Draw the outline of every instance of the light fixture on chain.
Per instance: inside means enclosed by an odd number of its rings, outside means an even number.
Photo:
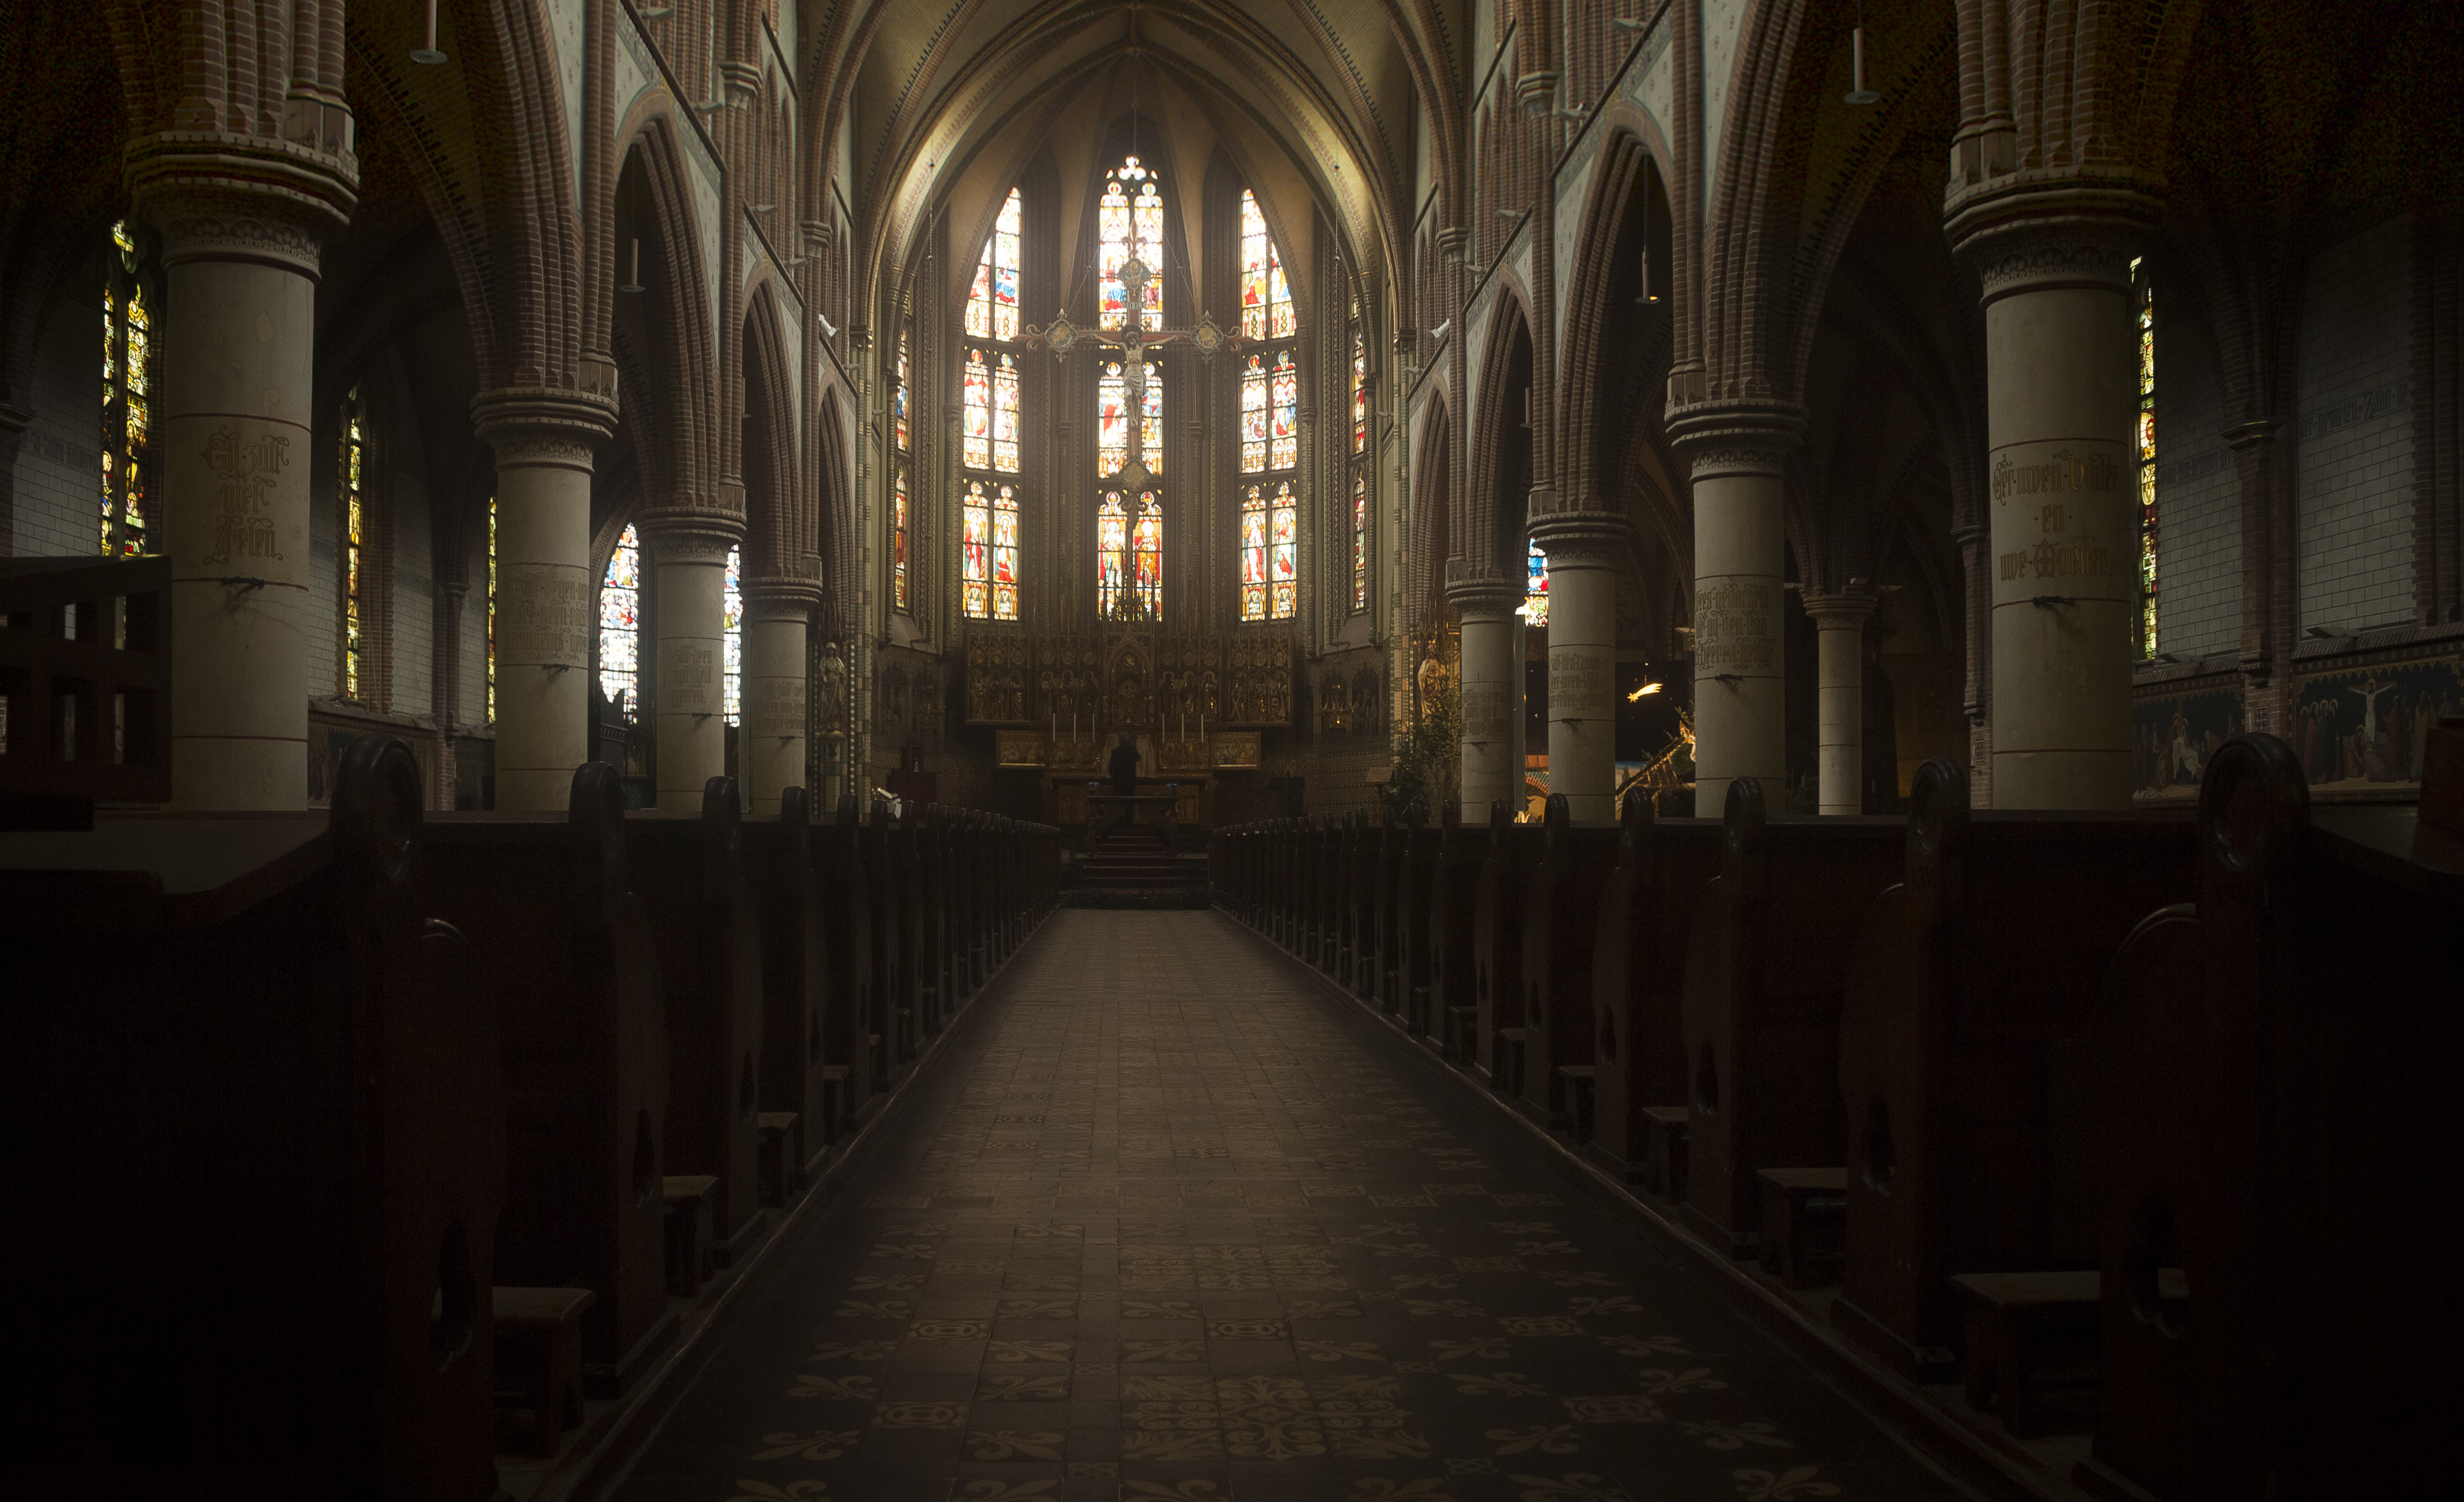
[[[1851,105],[1863,106],[1879,102],[1880,95],[1867,87],[1865,65],[1865,33],[1860,0],[1857,24],[1852,31],[1852,91],[1843,97],[1843,101]]]
[[[438,48],[438,0],[428,0],[426,18],[426,45],[408,54],[413,62],[425,65],[441,65],[449,59]]]

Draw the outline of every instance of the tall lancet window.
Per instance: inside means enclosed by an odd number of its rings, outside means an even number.
[[[359,700],[369,687],[365,631],[367,504],[363,488],[367,464],[365,412],[359,388],[354,387],[343,402],[338,484],[341,502],[338,532],[340,571],[338,596],[339,694],[344,699]]]
[[[602,693],[612,702],[622,699],[627,721],[640,721],[640,550],[634,527],[625,526],[610,555],[599,591],[598,656]]]
[[[1353,587],[1352,608],[1356,612],[1368,609],[1368,594],[1370,533],[1369,471],[1369,392],[1365,342],[1356,300],[1353,309],[1353,329],[1351,376],[1353,403],[1352,515]]]
[[[2141,261],[2133,260],[2132,269],[2138,282],[2138,411],[2136,422],[2140,519],[2141,658],[2153,658],[2158,651],[2159,536],[2156,486],[2155,403],[2154,370],[2155,347],[2151,288]]]
[[[1020,473],[1020,372],[1018,353],[1008,345],[1020,336],[1020,240],[1023,213],[1021,193],[1014,188],[1003,203],[983,250],[963,315],[967,342],[961,375],[962,467],[970,473],[962,483],[961,607],[969,618],[1013,620],[1019,617],[1019,487],[1012,477]]]
[[[112,246],[105,254],[102,441],[100,454],[100,552],[107,557],[138,556],[148,551],[146,525],[148,506],[144,481],[149,440],[151,352],[151,312],[138,274],[139,247],[123,221],[112,227]]]
[[[1133,243],[1149,274],[1142,307],[1142,325],[1149,332],[1163,328],[1162,306],[1163,206],[1157,176],[1133,156],[1109,175],[1099,205],[1100,305],[1098,321],[1106,328],[1120,328],[1127,320],[1127,296],[1120,273]]]
[[[910,448],[910,330],[902,325],[896,348],[896,367],[892,389],[892,408],[894,447],[891,506],[891,603],[894,609],[912,609],[910,587],[911,525],[909,496]]]
[[[1298,326],[1294,302],[1276,245],[1253,192],[1244,190],[1241,198],[1242,284],[1242,336],[1252,342],[1240,373],[1240,465],[1243,479],[1241,519],[1241,618],[1245,621],[1291,619],[1297,612],[1297,494],[1299,410],[1298,376],[1292,343]]]
[[[1105,362],[1098,379],[1097,477],[1105,486],[1098,515],[1097,541],[1098,609],[1106,619],[1160,619],[1161,550],[1161,490],[1155,485],[1162,469],[1163,368],[1157,361],[1145,361],[1144,391],[1133,398],[1119,359]],[[1148,487],[1132,492],[1122,485],[1123,475],[1133,458],[1133,434],[1138,458],[1148,476]]]
[[[742,664],[743,608],[741,571],[741,549],[739,545],[731,547],[726,563],[722,589],[723,679],[723,721],[734,726],[740,722],[740,691]]]

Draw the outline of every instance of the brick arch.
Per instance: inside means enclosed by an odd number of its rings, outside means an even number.
[[[741,344],[744,410],[758,420],[760,443],[746,442],[743,462],[749,530],[747,577],[800,575],[803,557],[817,550],[819,538],[797,459],[798,420],[791,365],[781,326],[783,314],[770,273],[764,272],[748,299]]]
[[[864,541],[854,510],[854,475],[850,457],[856,446],[835,384],[823,390],[818,403],[818,446],[813,464],[818,548],[822,557],[824,599],[817,624],[827,640],[849,642],[858,627],[859,558]]]
[[[630,275],[629,240],[642,238],[642,293],[626,295],[633,308],[618,310],[611,342],[626,374],[621,411],[642,453],[645,476],[662,510],[670,506],[718,508],[717,342],[694,206],[678,150],[677,123],[665,100],[647,105],[641,121],[624,137],[612,208],[618,276]]]
[[[1520,578],[1526,547],[1522,538],[1529,487],[1533,479],[1528,459],[1519,466],[1523,492],[1509,497],[1505,492],[1516,485],[1516,442],[1529,444],[1531,439],[1516,437],[1525,419],[1519,408],[1510,405],[1505,390],[1519,368],[1533,385],[1540,376],[1533,364],[1537,348],[1528,300],[1520,285],[1502,269],[1497,275],[1496,305],[1474,393],[1468,465],[1451,517],[1452,559],[1464,563],[1468,576]]]
[[[1632,302],[1640,293],[1639,263],[1646,247],[1651,254],[1655,288],[1662,284],[1674,237],[1665,172],[1666,145],[1644,117],[1621,101],[1610,111],[1612,133],[1600,156],[1566,287],[1563,393],[1551,415],[1559,425],[1560,504],[1577,507],[1608,506],[1617,454],[1616,432],[1630,413],[1619,399],[1636,364],[1635,335],[1639,331],[1656,346],[1665,344],[1675,311],[1663,304],[1645,322]],[[1677,295],[1671,278],[1663,301],[1672,305]]]
[[[1406,571],[1406,613],[1410,628],[1416,635],[1432,611],[1441,607],[1446,563],[1450,555],[1455,485],[1453,419],[1444,388],[1438,385],[1429,403],[1412,473],[1410,544]]]

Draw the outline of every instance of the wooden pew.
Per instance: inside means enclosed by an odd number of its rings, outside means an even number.
[[[1840,1024],[1839,1088],[1849,1125],[1846,1262],[1833,1321],[1903,1374],[1942,1380],[1962,1328],[1951,1274],[2052,1271],[2093,1265],[2093,1224],[2077,1178],[2077,1133],[2086,1125],[2083,1062],[2106,965],[2142,916],[2192,887],[2194,828],[2187,810],[2176,813],[1969,812],[1965,769],[1937,758],[1915,775],[1901,880],[1876,899],[1853,948]]]
[[[1406,996],[1405,974],[1419,970],[1418,960],[1408,939],[1416,895],[1410,878],[1419,846],[1429,848],[1420,865],[1423,878],[1417,904],[1425,916],[1425,871],[1434,858],[1434,842],[1426,828],[1427,809],[1417,803],[1404,809],[1398,822],[1388,827],[1382,848],[1374,912],[1374,931],[1364,974],[1365,994],[1386,1012],[1397,1013],[1403,1010]]]
[[[1525,909],[1520,984],[1526,1034],[1520,1094],[1525,1108],[1554,1126],[1573,1126],[1569,1070],[1589,1070],[1596,1064],[1592,979],[1598,917],[1619,852],[1620,829],[1612,826],[1575,827],[1564,794],[1552,794],[1546,805],[1539,860],[1532,872]]]
[[[831,825],[811,830],[811,853],[824,902],[828,1005],[825,1012],[825,1066],[846,1069],[838,1100],[840,1115],[828,1124],[833,1138],[889,1084],[875,1039],[883,1035],[884,993],[875,987],[872,955],[871,885],[864,865],[863,835],[854,795],[844,794]]]
[[[1318,961],[1320,970],[1348,985],[1355,944],[1356,925],[1356,895],[1366,831],[1359,813],[1348,811],[1339,816],[1331,834],[1333,850],[1326,905],[1325,931]]]
[[[1689,1182],[1682,1215],[1688,1227],[1741,1256],[1761,1252],[1759,1169],[1837,1167],[1845,1162],[1846,1126],[1838,1091],[1837,1025],[1850,948],[1870,903],[1900,873],[1904,820],[1853,815],[1770,822],[1756,780],[1732,781],[1724,812],[1722,866],[1697,910],[1683,978],[1682,1016],[1689,1076]]]
[[[881,1041],[876,1047],[875,1082],[883,1090],[904,1073],[916,1052],[913,1033],[917,1000],[913,990],[916,967],[913,945],[915,928],[892,846],[889,804],[877,798],[863,837],[864,870],[869,887],[870,954]]]
[[[716,1176],[717,1183],[701,1196],[710,1210],[714,1263],[728,1267],[756,1242],[768,1222],[758,1196],[759,1085],[764,1049],[763,951],[753,895],[745,879],[739,811],[733,778],[710,778],[697,814],[654,810],[636,811],[627,819],[629,867],[658,949],[668,1022],[670,1087],[662,1172],[669,1176]]]
[[[742,830],[746,869],[759,924],[763,961],[764,1019],[760,1109],[765,1114],[793,1114],[798,1119],[786,1130],[793,1189],[819,1171],[830,1141],[835,1088],[845,1081],[828,1056],[830,962],[825,892],[817,866],[804,788],[783,788],[778,815],[744,820]]]
[[[485,1502],[498,1495],[493,1427],[492,1244],[504,1186],[504,1118],[494,1008],[465,940],[420,905],[424,829],[418,765],[399,740],[367,734],[339,759],[331,814],[98,815],[90,830],[0,833],[0,917],[11,1033],[0,1066],[26,1178],[11,1262],[23,1294],[8,1346],[22,1380],[0,1470],[9,1496],[307,1499],[379,1495]]]
[[[1630,789],[1621,810],[1617,865],[1604,887],[1595,936],[1591,999],[1595,1053],[1594,1133],[1587,1149],[1595,1162],[1630,1180],[1642,1180],[1661,1198],[1672,1198],[1672,1184],[1646,1172],[1656,1147],[1664,1160],[1670,1124],[1649,1114],[1682,1112],[1689,1096],[1682,1006],[1684,965],[1697,907],[1720,862],[1723,844],[1720,821],[1695,818],[1658,820],[1648,792]]]
[[[2287,1502],[2401,1495],[2423,1487],[2422,1458],[2409,1447],[2357,1438],[2441,1433],[2463,1397],[2453,1355],[2464,1321],[2436,1259],[2460,1229],[2451,1144],[2454,1062],[2464,1050],[2456,935],[2464,930],[2464,838],[2420,822],[2409,807],[2316,807],[2292,751],[2271,735],[2235,736],[2212,756],[2200,786],[2196,903],[2150,914],[2118,956],[2095,1055],[2101,1083],[2100,1356],[2103,1390],[2092,1455],[2074,1474],[2092,1492],[2189,1502],[2262,1495]]]
[[[939,805],[910,805],[897,834],[901,839],[907,862],[913,863],[916,912],[917,991],[919,999],[919,1036],[935,1036],[956,1009],[957,999],[951,957],[950,876]]]
[[[1464,827],[1460,804],[1449,800],[1442,815],[1440,854],[1431,873],[1429,910],[1425,925],[1428,983],[1426,1025],[1420,1034],[1437,1042],[1444,1055],[1459,1066],[1469,1067],[1480,1057],[1479,1005],[1474,937],[1482,882],[1491,843],[1490,827]]]
[[[1509,1095],[1519,1094],[1526,1057],[1523,956],[1526,902],[1532,870],[1538,864],[1542,828],[1513,822],[1512,805],[1503,798],[1491,804],[1488,850],[1477,885],[1472,929],[1473,987],[1476,1014],[1472,1063],[1493,1088]]]
[[[901,1062],[911,1062],[920,1053],[929,1033],[937,1030],[927,992],[931,964],[926,946],[928,925],[919,828],[916,823],[921,811],[911,806],[902,817],[889,821],[886,836],[897,896],[896,958],[901,980],[896,993],[907,1011],[901,1035],[904,1050]]]
[[[1398,822],[1383,820],[1364,824],[1361,849],[1353,892],[1353,951],[1342,977],[1347,987],[1363,1000],[1376,1001],[1380,990],[1379,978],[1385,966],[1380,950],[1384,908],[1392,901],[1395,884],[1395,867],[1399,864],[1402,831]]]
[[[595,1293],[580,1325],[586,1387],[601,1397],[618,1396],[672,1344],[678,1329],[665,1293],[659,1185],[670,1085],[665,993],[649,917],[631,889],[622,778],[612,767],[593,762],[576,769],[566,812],[470,812],[431,815],[421,870],[422,901],[467,936],[499,1001],[501,1057],[507,1102],[508,1200],[495,1238],[495,1282],[505,1287],[582,1287]]]

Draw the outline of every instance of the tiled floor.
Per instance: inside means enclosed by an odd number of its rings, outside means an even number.
[[[620,1502],[909,1502],[1157,1498],[1195,1502],[1694,1502],[1855,1497],[1907,1502],[1963,1496],[1613,1218],[1604,1200],[1319,988],[1289,961],[1220,914],[1062,911],[973,1012],[888,1139],[779,1256],[707,1369],[616,1496]]]

